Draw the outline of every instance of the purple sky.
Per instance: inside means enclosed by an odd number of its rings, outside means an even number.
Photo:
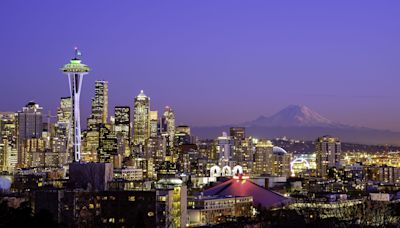
[[[211,125],[241,122],[255,118],[260,115],[270,115],[290,104],[304,104],[330,119],[345,123],[385,129],[400,130],[400,1],[353,0],[321,1],[267,1],[263,0],[241,1],[230,0],[180,1],[65,1],[43,0],[38,1],[2,0],[0,4],[0,69],[0,111],[16,111],[32,99],[54,113],[59,101],[59,97],[68,95],[68,82],[58,69],[73,56],[73,46],[79,46],[83,54],[83,59],[93,70],[84,80],[81,105],[83,122],[89,113],[90,99],[94,92],[94,79],[108,80],[110,84],[110,110],[115,105],[132,105],[134,96],[142,89],[151,97],[153,109],[162,110],[165,105],[173,106],[179,122],[192,125]]]

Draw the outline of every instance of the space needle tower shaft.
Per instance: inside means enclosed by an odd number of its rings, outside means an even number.
[[[81,158],[81,139],[80,116],[80,94],[83,80],[83,76],[89,73],[90,69],[87,65],[83,64],[82,63],[80,58],[81,54],[79,50],[75,47],[75,58],[71,59],[69,63],[65,65],[61,68],[62,72],[68,76],[70,92],[72,104],[71,117],[69,127],[69,131],[68,142],[72,137],[73,154],[73,158],[75,162],[79,162]]]

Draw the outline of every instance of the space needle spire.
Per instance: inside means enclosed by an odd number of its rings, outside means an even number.
[[[64,65],[61,69],[62,72],[68,76],[72,105],[70,124],[69,123],[70,128],[69,130],[72,134],[73,158],[75,162],[79,162],[81,158],[81,139],[80,116],[80,94],[83,80],[83,76],[89,73],[90,69],[87,65],[83,64],[80,58],[81,57],[81,53],[77,47],[75,47],[75,58],[71,59],[69,63]],[[68,141],[70,141],[71,136],[69,134]]]

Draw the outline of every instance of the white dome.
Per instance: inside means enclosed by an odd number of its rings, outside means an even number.
[[[287,154],[287,151],[280,147],[276,146],[274,146],[273,149],[273,153],[276,154],[281,154],[279,155]]]

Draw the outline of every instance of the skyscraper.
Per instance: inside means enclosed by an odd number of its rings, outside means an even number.
[[[115,122],[115,131],[117,135],[123,135],[126,139],[130,141],[131,128],[130,125],[130,107],[128,106],[117,106],[114,108]]]
[[[55,125],[55,136],[52,140],[51,146],[52,146],[51,152],[58,154],[59,160],[59,164],[66,164],[68,160],[68,155],[72,147],[72,133],[71,129],[72,107],[72,101],[71,97],[61,97],[60,104],[57,110],[57,121]]]
[[[245,148],[243,147],[243,143],[245,140],[245,128],[243,127],[231,127],[230,130],[230,137],[232,138],[233,142],[233,150],[232,154],[233,160],[237,162],[242,165],[245,160]]]
[[[74,161],[80,161],[81,145],[81,138],[80,115],[80,95],[83,77],[85,75],[91,70],[87,65],[81,63],[81,61],[79,58],[81,54],[79,50],[75,47],[75,58],[71,59],[69,63],[63,66],[61,70],[68,76],[71,96],[72,100],[72,109],[71,128],[72,132],[73,152]]]
[[[110,130],[110,127],[105,124],[100,124],[99,129],[99,143],[98,156],[98,160],[101,162],[113,162],[113,156],[117,155],[118,150],[117,139],[117,138],[114,133]]]
[[[118,140],[118,154],[129,156],[131,151],[130,152],[131,140],[131,124],[130,111],[130,107],[128,106],[117,106],[114,108],[115,122],[115,133]]]
[[[94,127],[94,125],[102,123],[104,124],[107,123],[108,115],[108,82],[106,81],[102,81],[98,80],[96,81],[95,82],[95,94],[93,98],[92,99],[92,113],[89,119],[88,120],[88,127],[90,128]]]
[[[60,101],[60,105],[57,110],[57,115],[56,134],[57,138],[60,138],[65,144],[65,145],[67,149],[67,144],[71,144],[72,142],[70,127],[72,112],[71,114],[72,102],[71,97],[62,97]]]
[[[217,138],[217,149],[219,156],[219,162],[220,166],[226,166],[226,165],[230,166],[232,161],[232,146],[233,146],[232,142],[231,137],[228,136],[226,132],[223,132],[222,135]]]
[[[161,123],[162,129],[163,134],[164,134],[168,137],[170,144],[170,146],[174,146],[173,145],[175,134],[175,115],[171,107],[167,106],[166,106],[163,114]]]
[[[10,172],[13,171],[18,161],[17,139],[16,122],[15,113],[11,112],[1,112],[0,115],[0,171],[6,171]]]
[[[273,150],[273,146],[270,140],[259,140],[256,145],[256,148],[254,156],[254,161],[255,159],[253,170],[253,174],[258,175],[272,174],[271,173],[270,161],[272,160]]]
[[[157,137],[159,135],[158,126],[158,111],[150,111],[150,118],[149,116],[150,120],[149,120],[150,122],[150,137]]]
[[[315,141],[316,155],[317,176],[320,177],[326,178],[328,173],[328,169],[334,167],[338,167],[339,165],[341,149],[341,143],[338,138],[337,138],[330,136],[323,136],[321,137],[320,137]]]
[[[243,127],[231,127],[230,130],[230,135],[233,139],[240,140],[244,140],[245,138],[245,128]]]
[[[22,152],[23,145],[26,139],[41,138],[43,130],[43,119],[42,121],[43,116],[42,111],[43,113],[43,108],[36,103],[31,101],[24,107],[22,111],[19,111],[17,115],[18,135],[17,141],[18,147],[18,161],[19,165],[22,165],[25,159]]]
[[[133,141],[134,145],[144,145],[146,140],[150,137],[150,98],[145,95],[143,90],[141,90],[139,96],[135,97],[134,104],[134,126],[133,130],[134,132],[134,136]]]
[[[43,108],[41,107],[36,103],[32,101],[31,101],[24,107],[23,107],[22,111],[18,112],[18,135],[19,139],[24,140],[22,139],[39,138],[42,136],[43,126],[43,119],[42,121],[43,115]]]

